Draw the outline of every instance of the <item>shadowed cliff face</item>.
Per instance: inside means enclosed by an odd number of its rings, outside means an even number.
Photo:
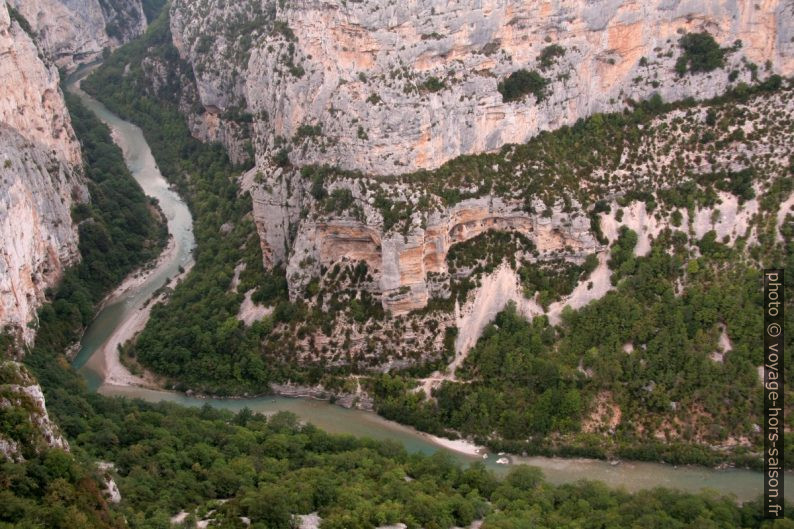
[[[98,0],[9,0],[10,4],[27,20],[35,34],[38,45],[46,55],[57,67],[69,72],[76,70],[79,65],[93,62],[101,58],[104,49],[112,49],[142,34],[147,26],[146,19],[140,0],[126,0],[122,2],[105,2]]]
[[[593,113],[625,109],[627,99],[642,100],[657,92],[666,100],[711,97],[726,90],[730,70],[738,70],[736,82],[751,78],[745,60],[789,76],[794,70],[794,6],[784,1],[745,2],[619,1],[614,0],[549,2],[487,1],[475,5],[424,1],[405,3],[369,2],[287,2],[283,8],[266,1],[196,3],[177,0],[170,11],[173,40],[181,55],[193,65],[199,97],[208,117],[205,135],[234,146],[236,140],[219,134],[218,122],[244,111],[253,123],[252,142],[259,160],[278,150],[280,141],[298,141],[289,154],[293,163],[325,163],[373,174],[395,174],[436,167],[459,155],[495,150],[507,143],[523,143],[540,131],[554,129]],[[674,72],[682,33],[707,31],[725,48],[741,40],[741,47],[727,57],[726,68],[682,77]],[[521,68],[538,71],[548,82],[542,102],[532,96],[505,103],[496,85],[509,74]]]
[[[0,238],[4,242],[0,248],[0,326],[12,325],[18,329],[26,340],[32,339],[34,330],[27,326],[43,299],[45,290],[57,282],[64,268],[79,259],[77,231],[71,220],[71,205],[88,197],[80,175],[80,152],[60,90],[57,70],[42,63],[36,45],[17,23],[10,20],[6,4],[0,7],[0,83],[3,87],[0,95]]]

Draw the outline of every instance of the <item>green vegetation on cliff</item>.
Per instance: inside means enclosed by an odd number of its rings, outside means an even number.
[[[724,58],[727,50],[721,48],[711,35],[705,31],[700,33],[689,33],[680,38],[679,42],[682,52],[676,63],[675,68],[679,75],[683,75],[687,72],[699,73],[704,72],[708,72],[724,66]]]
[[[245,292],[251,289],[258,289],[254,296],[258,301],[272,303],[285,297],[286,285],[281,271],[264,272],[259,242],[250,216],[251,198],[238,194],[237,177],[242,169],[232,166],[220,145],[205,145],[192,137],[183,116],[178,111],[176,100],[179,90],[175,86],[168,101],[149,94],[142,58],[149,53],[168,66],[172,76],[181,69],[177,53],[171,44],[166,11],[151,25],[144,37],[118,50],[82,86],[119,115],[136,123],[141,127],[165,178],[176,185],[193,213],[196,239],[195,267],[170,295],[168,303],[155,306],[149,324],[131,352],[140,362],[160,373],[195,388],[218,393],[237,393],[266,390],[273,373],[258,352],[258,341],[268,331],[266,322],[247,329],[236,317]],[[241,262],[245,265],[237,291],[229,289],[236,268]],[[223,360],[218,359],[218,351],[223,351]]]
[[[112,141],[108,128],[103,124],[71,94],[65,94],[75,132],[80,140],[85,164],[85,175],[90,198],[88,203],[78,203],[73,209],[73,219],[79,226],[81,263],[65,272],[61,285],[52,293],[52,302],[41,309],[38,318],[37,343],[60,349],[71,345],[93,318],[96,304],[130,272],[157,256],[165,245],[167,230],[156,205],[147,198],[126,167],[120,150]]]
[[[563,310],[560,324],[552,327],[544,315],[528,322],[512,308],[497,316],[457,371],[457,381],[444,381],[430,400],[414,393],[410,381],[384,374],[371,383],[378,411],[388,417],[437,434],[456,432],[498,449],[518,453],[577,455],[666,461],[672,463],[697,463],[712,466],[728,460],[755,467],[760,463],[762,390],[755,368],[764,362],[758,332],[762,322],[760,269],[744,256],[740,244],[736,249],[714,241],[712,231],[700,240],[702,257],[691,257],[684,231],[662,231],[647,256],[635,257],[636,233],[626,229],[612,249],[614,291],[578,310]],[[777,245],[764,260],[766,267],[792,268],[794,261],[792,233],[785,232],[785,245]],[[730,329],[730,348],[715,359],[714,352],[720,350],[722,328]],[[787,456],[794,459],[794,441],[786,445]],[[710,450],[709,446],[731,446],[732,450]],[[743,437],[749,442],[746,447],[734,446]],[[794,375],[792,368],[787,366],[787,377]]]
[[[505,146],[500,152],[460,157],[435,170],[366,182],[376,186],[372,206],[382,212],[385,226],[407,234],[414,205],[387,194],[389,183],[407,184],[449,205],[471,196],[490,194],[523,200],[528,211],[541,199],[547,207],[560,203],[566,213],[575,210],[574,199],[589,208],[594,227],[610,196],[624,209],[641,200],[648,216],[678,228],[660,235],[649,256],[634,256],[636,235],[625,229],[609,257],[615,291],[578,311],[564,311],[557,326],[540,319],[525,324],[506,313],[503,324],[489,329],[459,371],[460,381],[443,383],[432,399],[422,399],[414,379],[397,374],[381,376],[367,371],[373,359],[349,352],[353,332],[331,339],[335,318],[344,313],[359,328],[370,351],[387,338],[402,347],[399,337],[419,324],[384,314],[376,297],[360,286],[372,280],[369,270],[354,263],[328,269],[308,284],[306,300],[287,302],[283,271],[263,271],[258,241],[249,217],[250,197],[238,195],[236,173],[219,148],[194,141],[177,106],[179,87],[165,100],[151,90],[154,82],[139,64],[153,60],[169,67],[164,70],[190,76],[172,46],[165,12],[142,40],[120,49],[84,86],[115,111],[141,125],[164,173],[186,196],[196,219],[197,265],[165,303],[154,308],[151,321],[131,351],[142,364],[167,377],[177,387],[221,394],[265,392],[273,380],[346,385],[330,378],[359,372],[382,414],[430,431],[471,436],[516,451],[581,454],[714,464],[725,460],[757,464],[759,405],[755,368],[760,362],[757,339],[748,329],[758,322],[757,267],[785,263],[786,246],[779,244],[773,214],[787,195],[791,163],[760,149],[758,157],[733,157],[739,143],[751,148],[791,133],[789,113],[772,111],[781,91],[791,91],[790,83],[773,76],[753,87],[739,86],[724,96],[702,104],[690,100],[668,105],[657,96],[623,113],[596,115],[554,132],[544,132],[526,144]],[[427,310],[410,315],[424,317],[434,309],[450,310],[474,284],[466,273],[485,274],[520,251],[533,251],[516,236],[493,233],[451,248],[447,262],[454,277],[449,280],[450,299],[434,298]],[[712,232],[696,240],[691,222],[697,210],[717,206],[720,191],[735,194],[743,204],[756,196],[754,185],[762,191],[757,244],[741,235],[732,248]],[[583,264],[521,263],[519,274],[526,292],[545,307],[569,292],[593,270],[593,258]],[[349,192],[324,188],[336,176],[360,176],[317,167],[302,170],[310,193],[327,214],[353,211],[357,199]],[[253,300],[273,306],[273,313],[248,328],[236,318],[244,293],[253,290]],[[721,325],[726,325],[734,349],[721,363],[710,358],[719,345]],[[451,354],[451,339],[444,339],[444,351],[428,351],[418,374]],[[439,319],[426,322],[436,335],[454,339],[454,329]],[[236,266],[246,264],[238,289],[229,289]],[[751,136],[743,132],[742,125],[749,120],[759,124]],[[720,170],[725,164],[743,164],[741,172]],[[710,444],[731,446],[724,454],[709,449]],[[711,165],[712,172],[694,173],[691,167]],[[524,371],[504,371],[506,364]],[[746,436],[746,446],[732,446]],[[619,412],[624,420],[609,422]]]
[[[526,95],[530,94],[534,95],[537,102],[541,102],[546,96],[546,88],[548,81],[535,71],[529,71],[522,69],[512,73],[506,78],[498,84],[498,90],[501,94],[504,101],[517,101],[523,99]]]
[[[652,527],[687,528],[789,528],[791,521],[765,522],[760,517],[760,504],[752,501],[740,507],[730,498],[721,498],[712,493],[688,494],[659,488],[631,494],[589,481],[557,486],[545,483],[539,470],[521,466],[513,468],[505,479],[497,479],[478,462],[465,469],[441,452],[430,456],[408,453],[398,444],[328,434],[284,412],[268,418],[244,410],[237,414],[210,408],[194,409],[165,404],[158,405],[77,393],[71,408],[58,404],[58,417],[70,421],[74,458],[53,449],[25,463],[1,465],[0,522],[15,527],[44,526],[58,528],[123,527],[138,529],[168,529],[172,515],[185,512],[181,527],[194,527],[197,520],[210,520],[212,527],[241,528],[245,517],[254,529],[290,529],[298,526],[297,515],[319,514],[321,529],[367,529],[404,522],[410,529],[465,527],[480,519],[484,529],[587,527],[598,528]],[[122,495],[121,503],[109,506],[97,491],[96,476],[90,476],[91,461],[113,462],[112,470],[100,473],[114,478]]]

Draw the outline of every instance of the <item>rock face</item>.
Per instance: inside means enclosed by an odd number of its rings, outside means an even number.
[[[575,260],[597,248],[581,207],[576,216],[554,209],[551,217],[526,212],[540,210],[493,194],[416,215],[400,230],[389,229],[374,204],[375,196],[351,181],[344,185],[354,197],[355,210],[323,213],[309,191],[312,182],[276,165],[327,165],[362,173],[385,185],[385,193],[414,207],[419,197],[393,183],[389,177],[437,167],[458,156],[497,150],[509,143],[524,143],[544,130],[553,130],[598,112],[621,111],[658,93],[665,101],[716,96],[731,86],[755,79],[758,73],[794,74],[794,5],[785,1],[748,2],[659,0],[540,1],[490,0],[475,3],[421,1],[406,3],[301,0],[285,3],[262,0],[235,2],[174,0],[170,12],[171,40],[194,79],[182,92],[193,94],[192,105],[181,104],[197,138],[224,143],[235,161],[242,160],[248,140],[257,165],[243,180],[243,188],[250,191],[266,267],[286,264],[291,298],[300,298],[322,271],[337,262],[365,262],[371,277],[366,284],[390,312],[398,314],[421,308],[444,289],[435,276],[447,274],[446,255],[451,246],[489,230],[510,230],[529,237],[543,255],[559,252]],[[725,51],[725,65],[708,72],[676,73],[676,64],[682,54],[681,36],[692,32],[708,32]],[[546,81],[545,94],[505,101],[498,84],[520,69],[538,72]]]
[[[569,256],[593,253],[598,245],[593,236],[589,232],[589,222],[585,216],[565,214],[557,207],[549,218],[538,214],[531,214],[521,209],[522,203],[508,203],[497,197],[488,197],[466,200],[445,211],[431,215],[426,230],[420,229],[406,237],[394,235],[384,241],[382,255],[382,273],[380,281],[384,307],[394,313],[398,314],[425,307],[430,296],[427,280],[429,274],[447,274],[447,254],[452,245],[469,240],[489,230],[517,232],[525,236],[534,243],[540,258],[563,252]]]
[[[506,143],[523,143],[540,131],[554,129],[593,113],[625,109],[627,99],[640,100],[658,92],[666,101],[720,94],[729,84],[729,71],[738,70],[733,82],[748,81],[752,73],[745,65],[750,62],[784,75],[794,74],[794,5],[782,0],[752,2],[657,0],[541,1],[491,0],[475,3],[421,1],[405,3],[300,0],[281,6],[266,0],[240,2],[175,0],[170,11],[174,46],[193,67],[200,102],[213,121],[204,128],[218,131],[213,138],[232,146],[240,142],[229,133],[230,123],[252,122],[252,144],[260,161],[281,149],[287,149],[293,164],[324,163],[372,174],[394,174],[435,167],[461,154],[496,150]],[[673,68],[681,52],[678,42],[684,32],[709,31],[722,46],[742,45],[728,56],[726,68],[679,78]],[[539,102],[531,95],[520,101],[505,102],[497,89],[498,82],[520,68],[539,71],[549,82],[546,98]],[[553,44],[563,53],[542,59],[543,51]]]
[[[100,59],[104,50],[118,47],[143,33],[148,25],[140,0],[9,0],[10,4],[28,21],[42,50],[58,67],[70,72],[74,71],[79,65],[89,63]]]
[[[23,410],[27,413],[27,418],[23,419],[33,428],[13,428],[13,423],[7,431],[0,435],[0,457],[10,461],[19,461],[25,459],[26,455],[48,448],[54,448],[69,450],[68,442],[62,437],[58,428],[51,420],[46,409],[44,396],[40,387],[24,367],[19,362],[0,360],[0,367],[2,374],[0,381],[0,409],[15,408]]]
[[[394,314],[401,314],[425,307],[434,293],[433,275],[448,275],[447,255],[452,245],[467,241],[489,230],[520,233],[534,243],[539,259],[560,255],[576,259],[594,252],[600,246],[590,232],[589,220],[577,203],[564,212],[561,206],[548,210],[539,200],[529,210],[545,213],[529,213],[521,201],[488,196],[464,200],[448,208],[440,207],[427,212],[415,212],[407,227],[400,231],[385,229],[382,215],[373,207],[373,191],[354,179],[345,179],[330,185],[330,192],[349,191],[353,204],[346,212],[328,214],[311,196],[301,193],[302,179],[296,175],[290,179],[277,169],[274,176],[257,186],[249,174],[243,184],[253,195],[254,215],[259,230],[266,266],[286,264],[291,299],[302,297],[308,284],[320,274],[321,269],[327,269],[340,262],[365,262],[371,277],[370,288],[381,297],[383,308]],[[409,190],[397,186],[393,191],[413,204]]]
[[[507,267],[530,269],[547,257],[572,268],[586,265],[584,257],[604,248],[596,241],[598,200],[610,201],[634,191],[648,193],[679,184],[690,168],[696,173],[743,170],[742,141],[755,142],[752,128],[696,137],[690,131],[715,118],[691,107],[638,128],[649,144],[631,139],[593,138],[574,128],[569,139],[543,137],[522,147],[532,138],[599,112],[624,112],[657,94],[665,101],[710,98],[734,87],[794,73],[794,5],[788,0],[749,2],[662,0],[605,0],[441,2],[426,0],[404,3],[369,1],[173,0],[170,11],[171,42],[190,75],[182,74],[180,106],[198,139],[223,143],[235,161],[250,143],[256,166],[241,178],[243,192],[249,192],[266,268],[285,265],[290,297],[329,319],[314,318],[308,325],[276,324],[273,352],[328,366],[355,365],[381,370],[402,369],[426,358],[438,359],[477,340],[474,333],[453,335],[456,325],[477,328],[509,299],[523,299],[532,288],[518,270],[499,272],[473,248],[481,242],[500,249],[497,234],[471,240],[486,232],[510,232],[534,243]],[[679,73],[684,34],[708,32],[724,52],[724,64],[709,71]],[[610,271],[602,251],[596,269],[569,294],[543,311],[557,319],[566,303],[575,308],[609,289]],[[543,91],[505,100],[503,82],[519,70],[533,71],[545,80]],[[641,234],[643,251],[669,221],[650,209],[626,212],[626,219],[654,228]],[[475,291],[484,269],[496,273],[497,295],[482,301]],[[697,145],[713,141],[723,153],[717,158]],[[583,125],[601,132],[608,117],[600,116]],[[730,125],[757,118],[748,113],[726,119]],[[495,155],[464,157],[440,167],[459,156],[500,151]],[[656,98],[638,114],[660,107]],[[757,154],[766,148],[757,144],[746,147]]]
[[[34,43],[17,22],[11,22],[5,3],[0,5],[0,83],[3,87],[0,96],[0,238],[4,242],[0,248],[0,327],[13,326],[29,342],[35,332],[27,326],[44,297],[44,291],[58,281],[64,268],[79,259],[77,231],[71,220],[71,209],[74,202],[87,200],[87,192],[81,178],[80,151],[60,89],[57,69],[44,65]]]

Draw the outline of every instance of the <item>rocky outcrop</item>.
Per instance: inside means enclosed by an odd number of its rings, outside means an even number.
[[[97,467],[102,474],[103,490],[103,495],[108,502],[116,504],[120,503],[122,499],[121,493],[116,482],[115,481],[112,472],[116,472],[116,468],[114,464],[110,462],[100,461],[97,463]]]
[[[254,220],[258,232],[265,266],[269,268],[277,264],[287,262],[289,247],[294,237],[291,226],[297,227],[300,218],[304,192],[302,179],[296,177],[290,172],[286,172],[281,168],[277,168],[272,171],[263,172],[259,170],[248,171],[241,177],[241,188],[251,194]]]
[[[447,255],[452,245],[464,242],[490,230],[516,232],[525,236],[534,243],[540,258],[563,253],[570,258],[595,252],[598,244],[589,231],[589,220],[579,211],[579,215],[564,213],[560,207],[554,208],[551,217],[529,213],[523,210],[520,203],[508,203],[497,197],[488,196],[464,201],[447,210],[431,214],[426,229],[419,228],[408,235],[393,234],[382,243],[380,285],[383,296],[383,306],[396,315],[425,307],[431,295],[428,283],[428,274],[447,274]]]
[[[478,328],[507,301],[525,295],[513,280],[501,283],[494,296],[458,296],[463,281],[478,282],[477,265],[456,266],[455,246],[490,231],[519,233],[534,244],[529,253],[519,247],[515,264],[562,258],[580,265],[584,256],[604,249],[594,238],[599,231],[605,243],[614,243],[622,225],[637,232],[636,255],[646,255],[661,232],[670,227],[687,233],[697,253],[697,242],[711,230],[721,242],[758,241],[763,189],[789,173],[792,133],[788,127],[794,107],[790,86],[719,104],[688,107],[666,112],[642,124],[642,136],[598,161],[573,180],[564,174],[571,166],[553,165],[542,188],[553,188],[559,199],[551,209],[539,199],[522,195],[556,152],[538,150],[528,159],[517,147],[497,157],[486,157],[486,166],[461,163],[452,166],[489,177],[488,170],[501,172],[492,189],[506,189],[498,197],[494,191],[447,206],[438,194],[446,191],[439,180],[456,178],[446,170],[412,177],[380,179],[319,168],[251,170],[242,180],[254,199],[254,215],[268,268],[286,262],[290,297],[335,313],[347,311],[338,325],[303,341],[301,354],[310,360],[323,359],[340,364],[350,360],[333,354],[337,347],[366,359],[374,369],[392,360],[411,362],[407,334],[413,329],[435,328],[433,336],[416,335],[415,343],[426,351],[445,348],[443,328],[458,325],[458,344],[475,342]],[[597,268],[565,298],[556,300],[544,311],[554,325],[567,305],[577,310],[612,288],[606,253],[600,252]],[[362,307],[376,318],[381,307],[396,315],[429,306],[427,311],[356,327],[355,311]],[[575,198],[607,182],[610,186],[597,192],[602,201],[585,208]],[[783,193],[771,224],[780,227],[781,211],[788,211],[790,202]],[[754,175],[754,191],[742,189],[739,177],[743,171]],[[383,216],[391,204],[402,220],[386,222]],[[479,193],[480,188],[454,188],[462,193]],[[460,310],[453,319],[449,316],[458,301]],[[473,301],[470,320],[465,305]],[[388,348],[398,342],[399,353]],[[364,263],[365,274],[355,273]]]
[[[441,5],[430,0],[409,3],[325,1],[304,0],[279,4],[265,0],[238,2],[175,0],[170,11],[174,46],[193,67],[200,102],[219,122],[251,121],[253,146],[260,162],[280,150],[288,150],[293,164],[325,163],[373,174],[394,174],[435,167],[461,154],[495,150],[507,143],[523,143],[540,131],[554,129],[593,113],[623,110],[629,99],[642,100],[657,92],[666,100],[709,97],[723,92],[731,82],[749,81],[753,74],[750,62],[786,76],[794,73],[794,6],[788,1],[734,2],[711,0],[706,2],[613,0],[552,2],[486,1],[473,5],[454,2]],[[680,77],[673,68],[681,52],[678,42],[684,32],[709,31],[724,48],[742,42],[727,58],[726,68]],[[499,81],[520,68],[539,71],[549,82],[542,102],[531,96],[519,101],[504,102],[497,88]],[[545,48],[553,44],[563,53],[542,59]]]
[[[353,408],[368,411],[374,411],[374,399],[370,396],[359,387],[356,392],[349,392],[328,390],[321,385],[311,386],[288,383],[282,384],[274,384],[271,384],[271,390],[277,395],[292,398],[308,398],[328,401],[348,409]]]
[[[24,367],[16,361],[0,360],[0,410],[11,409],[19,410],[7,416],[5,427],[0,433],[0,456],[10,461],[24,460],[26,456],[45,449],[54,448],[69,450],[69,446],[57,427],[51,420],[46,409],[44,396],[40,387]]]
[[[0,83],[3,87],[0,97],[0,238],[3,242],[0,252],[0,327],[13,326],[28,342],[32,339],[34,330],[28,326],[44,297],[45,290],[60,279],[63,269],[79,259],[77,231],[71,220],[71,209],[74,202],[87,200],[87,192],[81,178],[80,151],[59,86],[58,71],[53,67],[47,67],[40,58],[35,44],[17,22],[11,22],[5,3],[0,5]]]
[[[343,180],[330,185],[331,191],[348,190],[354,203],[346,212],[328,215],[314,198],[294,193],[291,198],[285,197],[282,190],[300,188],[301,184],[288,184],[279,169],[277,175],[260,184],[253,182],[250,175],[244,180],[254,198],[254,213],[267,266],[285,262],[291,299],[302,297],[308,284],[325,270],[340,262],[365,262],[372,279],[370,286],[382,300],[383,308],[394,314],[401,314],[425,307],[433,294],[433,286],[428,276],[448,274],[447,254],[453,245],[467,241],[489,230],[520,233],[534,243],[539,259],[563,255],[569,258],[580,258],[595,251],[599,246],[589,229],[589,220],[577,203],[564,211],[561,204],[549,210],[539,201],[527,209],[521,201],[488,196],[464,200],[448,208],[440,207],[427,212],[415,211],[409,224],[402,231],[385,229],[381,213],[371,205],[374,201],[372,187],[355,180]],[[299,210],[304,212],[293,240],[289,237],[290,217]],[[301,178],[293,174],[292,181],[302,182]],[[397,191],[410,192],[397,186]]]
[[[28,21],[37,41],[48,58],[60,68],[68,72],[74,71],[79,65],[93,62],[101,58],[105,49],[113,49],[142,34],[146,30],[147,22],[140,0],[8,0],[11,5]]]

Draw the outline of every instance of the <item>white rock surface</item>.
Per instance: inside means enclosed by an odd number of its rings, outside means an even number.
[[[710,97],[725,91],[730,69],[740,70],[740,80],[749,80],[750,73],[741,65],[743,56],[761,66],[769,60],[773,71],[786,75],[794,74],[794,11],[788,1],[772,0],[758,2],[658,0],[574,0],[558,1],[485,0],[477,3],[422,0],[407,2],[326,0],[277,3],[265,0],[239,2],[175,0],[170,11],[173,40],[182,57],[193,65],[199,98],[206,111],[222,121],[225,112],[246,109],[253,121],[253,144],[260,162],[278,148],[279,138],[293,140],[303,124],[320,126],[320,135],[299,140],[289,155],[294,163],[326,163],[373,174],[394,174],[435,167],[459,155],[494,150],[506,143],[522,143],[542,130],[551,130],[596,112],[623,110],[628,99],[642,100],[657,92],[666,100]],[[723,47],[741,39],[743,47],[728,57],[728,68],[679,78],[674,71],[681,33],[708,30]],[[503,102],[496,84],[518,68],[537,69],[541,51],[551,43],[562,46],[566,53],[542,73],[550,81],[547,98],[538,104],[533,96],[517,102]],[[444,83],[442,89],[430,92],[425,83],[433,77]],[[271,31],[275,19],[281,24],[279,31]]]
[[[125,0],[121,2],[106,2],[98,0],[8,0],[30,24],[43,51],[59,67],[71,73],[80,65],[101,59],[104,49],[113,49],[139,35],[145,31],[147,24],[142,5],[140,0]]]
[[[29,341],[35,332],[27,326],[43,299],[45,290],[60,279],[63,269],[78,260],[77,231],[71,220],[71,209],[74,203],[88,199],[82,179],[80,148],[74,134],[60,89],[57,69],[44,65],[34,43],[16,22],[11,22],[6,4],[0,6],[0,91],[0,241],[0,326],[13,325]]]

